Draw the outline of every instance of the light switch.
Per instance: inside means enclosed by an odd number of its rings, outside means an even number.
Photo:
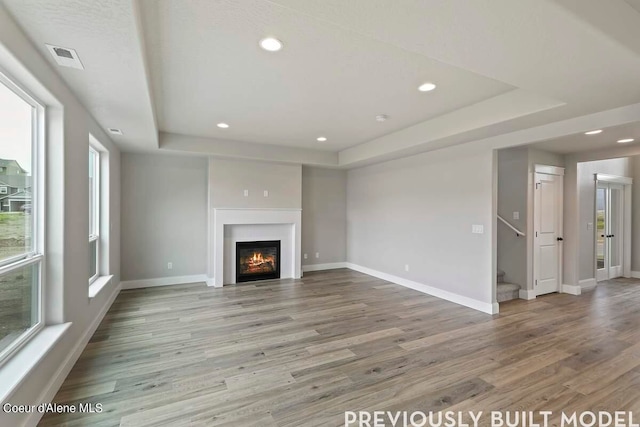
[[[264,197],[268,197],[269,196],[269,192],[268,190],[264,190]]]
[[[589,222],[588,224],[587,222],[587,230],[593,230],[593,223]]]
[[[483,225],[472,225],[472,233],[475,234],[482,234],[484,233],[484,229]]]
[[[514,211],[513,214],[513,219],[515,220],[519,220],[520,218],[519,212],[518,211]]]
[[[306,253],[304,253],[304,259],[308,259],[308,254]]]
[[[249,195],[249,191],[250,190],[246,189],[244,191],[244,197],[248,197]]]

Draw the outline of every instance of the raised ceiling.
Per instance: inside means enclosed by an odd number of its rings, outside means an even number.
[[[191,0],[186,7],[184,2],[150,0],[142,3],[152,81],[157,104],[160,130],[165,132],[259,143],[331,150],[341,150],[515,89],[511,86],[446,64],[318,19],[304,13],[262,0],[225,1]],[[284,41],[284,49],[276,53],[264,52],[257,43],[261,38],[272,35]],[[416,89],[425,81],[437,82],[437,89],[426,94]],[[387,114],[390,118],[382,123],[376,122],[375,116]],[[229,123],[230,129],[221,129],[215,125],[219,122]],[[324,135],[328,140],[320,145],[315,139]]]
[[[125,134],[113,138],[125,150],[170,150],[339,166],[349,166],[504,134],[633,104],[640,103],[640,16],[637,0],[518,0],[473,1],[463,0],[204,0],[112,0],[105,2],[79,0],[0,0],[103,127],[120,127]],[[57,67],[46,50],[45,42],[75,49],[86,67],[84,71]],[[284,49],[276,54],[259,49],[259,39],[272,35],[284,41]],[[439,85],[435,91],[421,94],[416,87],[427,80]],[[378,113],[390,116],[384,123],[374,121]],[[227,130],[215,127],[220,121],[231,124]],[[317,136],[327,136],[327,142],[316,143]]]
[[[587,135],[583,132],[568,135],[558,138],[539,142],[531,145],[537,148],[562,154],[569,154],[580,153],[599,150],[606,150],[617,151],[623,149],[640,149],[640,122],[633,122],[622,125],[611,127],[601,129],[601,133],[591,135]],[[621,144],[616,141],[626,139],[635,139],[632,142]]]

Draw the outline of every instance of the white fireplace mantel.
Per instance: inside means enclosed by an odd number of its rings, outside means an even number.
[[[287,265],[291,267],[281,271],[281,278],[301,278],[301,209],[265,208],[213,208],[210,215],[208,267],[208,282],[209,286],[222,287],[225,283],[225,265],[229,265],[227,257],[234,257],[235,253],[225,249],[225,228],[233,227],[234,225],[255,226],[257,232],[261,225],[286,225],[291,227],[291,232],[286,234],[290,242],[283,242],[290,249],[281,253],[281,258],[290,257],[280,265]]]

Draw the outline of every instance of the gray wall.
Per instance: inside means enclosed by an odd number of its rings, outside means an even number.
[[[528,203],[528,150],[526,147],[498,150],[498,214],[519,230],[526,233],[527,227]],[[518,236],[504,224],[497,222],[497,267],[505,272],[505,281],[518,284],[524,289],[527,284],[527,242],[526,237]],[[513,212],[519,212],[519,219],[513,219]]]
[[[467,150],[455,148],[427,153],[348,171],[347,194],[347,216],[348,226],[347,253],[349,262],[434,287],[486,303],[491,303],[493,298],[493,248],[492,241],[494,218],[493,194],[494,188],[494,155],[492,150]],[[484,225],[484,234],[471,234],[472,224]],[[405,272],[404,264],[409,264],[410,270]]]
[[[594,277],[595,267],[595,230],[586,228],[588,223],[595,225],[595,185],[594,174],[601,173],[622,176],[631,177],[631,162],[629,158],[622,158],[618,159],[613,159],[580,163],[577,165],[579,216],[579,280],[589,279]]]
[[[634,156],[630,158],[633,179],[632,192],[632,227],[631,234],[632,238],[631,265],[631,270],[634,272],[640,272],[640,156]]]
[[[62,376],[66,375],[78,356],[70,350],[83,345],[91,328],[109,306],[120,282],[120,152],[100,126],[84,108],[44,57],[35,49],[4,8],[0,6],[0,67],[19,81],[47,108],[46,136],[47,140],[47,173],[45,186],[48,193],[46,227],[47,234],[45,272],[46,297],[44,302],[47,326],[70,322],[69,328],[53,346],[41,350],[42,357],[19,384],[7,400],[15,404],[36,404],[54,396],[46,392],[55,392],[54,374],[62,368]],[[110,235],[109,271],[115,278],[92,299],[88,299],[89,247],[89,215],[88,158],[89,134],[93,134],[110,153],[109,181],[110,197],[109,218],[112,231]],[[0,413],[0,426],[21,426],[28,415]],[[18,362],[22,355],[18,353],[3,367],[12,371],[11,363],[16,361],[23,368],[25,363]],[[8,385],[0,380],[0,389]],[[26,363],[35,362],[31,357]]]
[[[216,208],[301,208],[302,189],[301,184],[302,169],[301,165],[296,165],[251,161],[210,158],[209,165],[209,175],[211,207]],[[249,190],[249,197],[244,196],[244,189]],[[266,189],[269,193],[268,197],[263,197]]]
[[[306,265],[339,262],[346,262],[346,199],[347,177],[346,171],[304,166],[302,170],[302,252],[308,255],[307,259],[302,258],[302,264]],[[319,258],[315,258],[316,251],[320,254]]]
[[[528,147],[515,147],[498,151],[498,213],[514,226],[525,233],[526,237],[517,237],[515,233],[503,224],[497,223],[497,267],[505,272],[505,281],[518,284],[524,289],[532,289],[532,284],[533,218],[533,178],[536,165],[543,165],[563,167],[565,162],[564,156],[555,153]],[[519,219],[513,219],[513,212],[519,212]]]
[[[206,267],[207,158],[150,154],[124,153],[122,157],[122,201],[124,213],[122,219],[122,280],[133,280],[204,274]],[[167,264],[173,262],[173,268],[169,270]]]

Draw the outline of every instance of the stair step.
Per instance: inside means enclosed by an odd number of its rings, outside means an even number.
[[[497,302],[503,302],[519,298],[520,285],[515,284],[511,283],[506,283],[502,282],[497,284]]]

